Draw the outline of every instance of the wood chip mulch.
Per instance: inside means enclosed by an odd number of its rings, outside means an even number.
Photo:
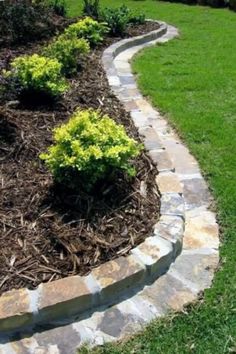
[[[133,162],[138,172],[136,177],[130,181],[123,174],[117,175],[116,180],[100,184],[95,193],[75,193],[61,186],[54,185],[50,174],[38,157],[52,142],[52,129],[66,120],[77,107],[84,109],[91,107],[108,114],[117,122],[123,124],[130,136],[140,139],[129,115],[111,91],[101,64],[101,56],[105,47],[121,38],[108,38],[102,46],[91,52],[89,56],[81,65],[81,69],[77,76],[70,79],[71,89],[61,100],[51,105],[36,105],[29,101],[23,106],[9,103],[14,97],[4,97],[0,95],[0,247],[0,294],[10,289],[25,287],[32,289],[41,283],[76,274],[85,275],[93,268],[107,261],[126,254],[150,235],[159,215],[159,195],[155,182],[157,171],[147,154],[143,153]],[[20,53],[28,53],[39,50],[40,44],[10,49],[0,49],[0,68],[6,67],[11,59]],[[145,25],[133,27],[127,36],[141,34],[157,28],[157,24],[149,23]]]

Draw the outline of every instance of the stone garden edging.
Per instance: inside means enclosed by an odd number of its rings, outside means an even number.
[[[125,109],[130,112],[133,120],[144,140],[145,146],[153,160],[157,165],[159,172],[156,180],[161,194],[161,217],[154,230],[154,235],[149,237],[140,245],[132,250],[129,256],[110,261],[93,270],[87,277],[74,276],[41,285],[35,290],[31,291],[24,289],[7,292],[0,297],[0,333],[38,324],[52,324],[67,317],[80,315],[92,309],[93,313],[87,320],[77,319],[73,323],[61,328],[74,335],[79,333],[78,340],[72,342],[75,348],[85,341],[94,344],[102,344],[96,339],[96,335],[103,341],[121,338],[128,333],[132,333],[139,328],[138,324],[147,322],[154,318],[164,314],[169,310],[179,310],[186,304],[197,298],[198,294],[210,285],[219,260],[219,232],[214,213],[209,210],[211,199],[207,186],[200,172],[198,164],[158,112],[143,98],[136,85],[129,61],[136,52],[145,47],[160,42],[166,42],[179,34],[175,28],[160,22],[160,28],[146,35],[120,41],[104,51],[103,62],[111,88],[124,105]],[[60,347],[60,334],[57,338],[57,343],[52,343],[53,341],[46,331],[32,336],[32,340],[45,343],[44,332],[48,345]],[[130,291],[136,289],[135,293],[122,300],[121,296],[128,295]],[[50,334],[61,333],[55,327]],[[95,312],[104,305],[104,311]],[[121,317],[125,324],[121,326]],[[128,305],[132,304],[130,311]],[[60,351],[64,354],[68,351]],[[113,307],[107,308],[116,303]]]

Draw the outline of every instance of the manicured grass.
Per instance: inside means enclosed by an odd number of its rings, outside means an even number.
[[[144,11],[148,17],[163,20],[178,27],[180,31],[180,38],[163,45],[147,49],[137,56],[133,66],[134,70],[139,76],[139,84],[142,90],[161,111],[166,114],[170,123],[175,127],[199,162],[203,172],[207,179],[214,195],[222,232],[221,267],[215,277],[213,287],[206,291],[202,301],[186,309],[186,313],[180,314],[152,323],[145,331],[126,342],[116,345],[112,344],[94,350],[93,353],[162,353],[196,353],[200,354],[217,353],[236,353],[236,162],[236,13],[228,11],[176,4],[164,3],[150,0],[142,1],[123,1],[117,0],[112,2],[115,6],[125,3],[130,7]],[[70,7],[70,15],[79,14],[78,0],[67,0]],[[110,5],[111,0],[102,0],[103,5]]]

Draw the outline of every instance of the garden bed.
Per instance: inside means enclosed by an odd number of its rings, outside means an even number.
[[[68,119],[76,108],[98,108],[119,123],[124,125],[128,134],[138,140],[138,134],[128,114],[110,90],[101,62],[101,56],[105,48],[121,38],[107,38],[103,45],[90,52],[89,56],[81,63],[82,71],[70,80],[71,89],[61,100],[45,105],[27,100],[24,104],[17,104],[11,95],[0,98],[0,150],[1,168],[0,231],[1,262],[0,277],[0,293],[15,288],[27,287],[32,289],[42,282],[54,280],[74,274],[85,275],[94,267],[109,260],[128,253],[134,247],[143,241],[151,232],[158,219],[159,207],[159,196],[155,181],[157,171],[147,154],[143,153],[133,162],[138,172],[135,178],[128,180],[123,174],[117,175],[115,181],[100,183],[95,193],[78,193],[54,184],[51,176],[38,157],[52,142],[52,129]],[[0,68],[7,67],[10,61],[19,54],[37,52],[43,43],[37,45],[21,46],[14,50],[2,49],[0,53]],[[158,28],[157,23],[148,22],[144,25],[130,27],[127,37],[139,35]]]

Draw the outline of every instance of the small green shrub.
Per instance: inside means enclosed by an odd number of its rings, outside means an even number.
[[[103,41],[104,37],[105,34],[109,31],[107,25],[104,23],[100,23],[93,19],[89,17],[87,17],[82,20],[78,21],[78,22],[71,25],[65,30],[65,35],[68,37],[76,35],[79,38],[83,38],[88,40],[91,46],[92,45],[96,45]]]
[[[118,8],[105,8],[101,13],[101,19],[108,24],[108,26],[110,29],[110,33],[115,36],[121,36],[125,34],[130,19],[131,13],[127,6],[124,5]]]
[[[90,50],[88,41],[82,38],[77,38],[76,36],[72,36],[69,38],[63,35],[61,35],[52,42],[49,46],[44,49],[43,54],[44,56],[57,59],[62,65],[62,73],[66,75],[71,75],[76,71],[77,67],[78,59],[83,56],[87,54]]]
[[[67,8],[66,1],[64,0],[51,0],[49,3],[49,5],[52,10],[55,14],[59,16],[66,17],[67,13]]]
[[[136,15],[132,15],[129,20],[129,23],[134,24],[140,25],[145,23],[146,19],[146,18],[145,14],[140,14]]]
[[[33,91],[45,93],[51,96],[55,96],[59,95],[63,93],[67,90],[68,86],[66,82],[61,73],[62,65],[57,59],[52,59],[34,54],[29,56],[22,56],[15,59],[13,61],[11,64],[11,70],[5,73],[5,77],[16,80],[22,89],[28,91]]]
[[[48,153],[41,154],[40,158],[44,160],[57,182],[63,183],[73,188],[79,187],[80,188],[89,189],[100,179],[115,172],[117,169],[125,171],[128,175],[132,176],[136,173],[134,167],[130,164],[129,160],[137,156],[141,150],[141,146],[135,140],[128,137],[123,127],[117,124],[106,115],[102,115],[99,111],[87,110],[84,111],[78,110],[67,123],[59,127],[54,130],[54,140],[55,144],[48,149]]]
[[[83,15],[85,15],[91,17],[95,19],[97,19],[99,18],[100,6],[100,0],[83,0],[83,7],[82,11]]]
[[[103,21],[107,23],[109,28],[110,28],[110,33],[115,36],[123,36],[125,33],[129,24],[143,24],[145,21],[145,15],[143,14],[134,14],[127,6],[123,5],[121,7],[115,8],[106,8],[101,12],[100,17]]]

